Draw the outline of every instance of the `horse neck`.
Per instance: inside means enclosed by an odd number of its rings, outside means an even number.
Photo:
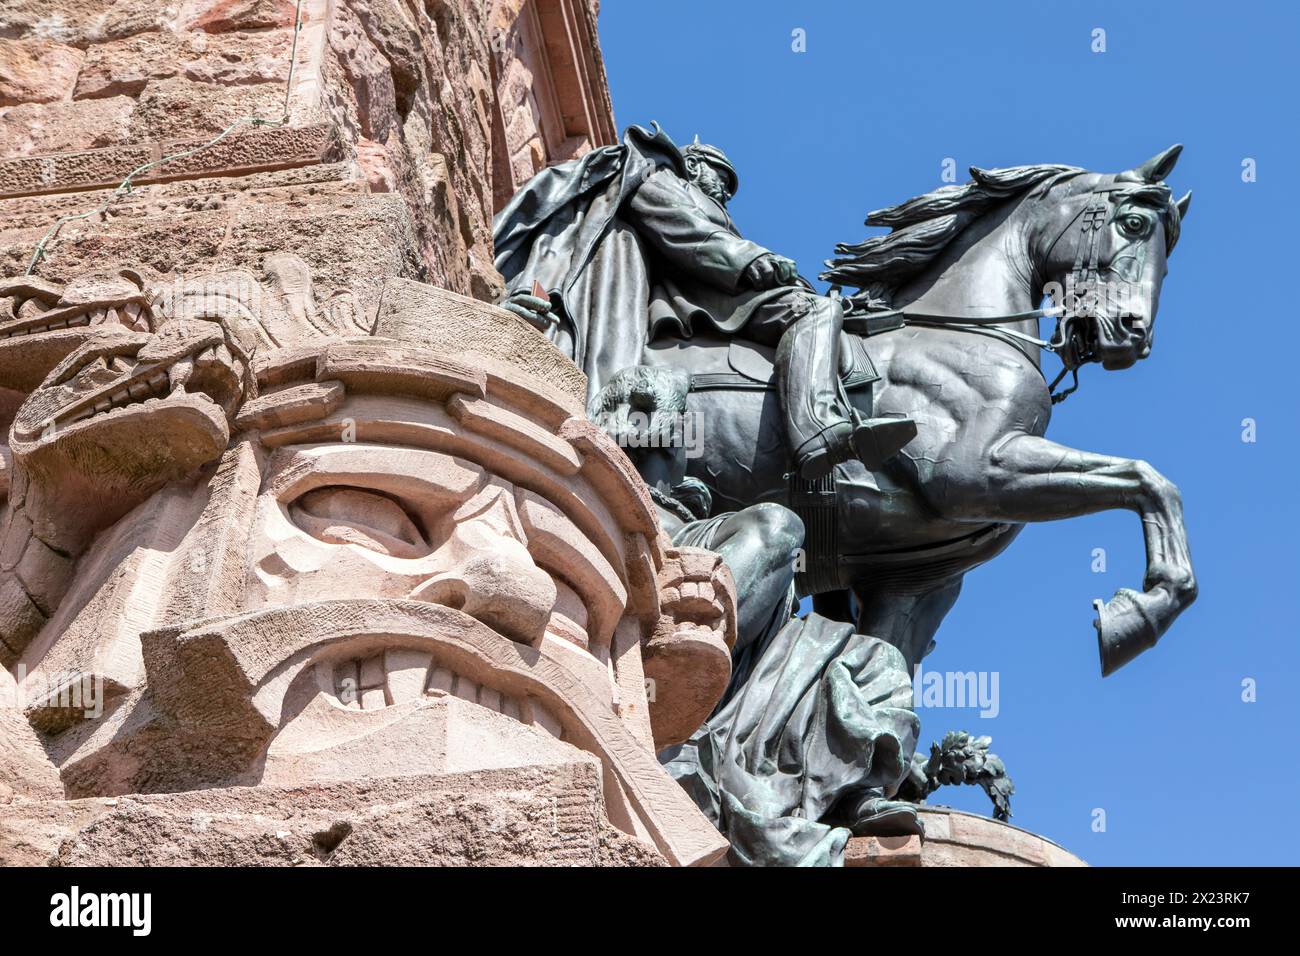
[[[979,317],[1005,315],[1029,311],[1038,307],[1041,297],[1034,295],[1034,273],[1029,252],[1029,204],[1023,197],[1008,202],[981,217],[965,229],[936,260],[919,275],[895,291],[892,304],[896,308],[906,307],[915,312],[942,315]],[[1039,334],[1038,319],[1029,320],[1000,327],[1035,336]]]

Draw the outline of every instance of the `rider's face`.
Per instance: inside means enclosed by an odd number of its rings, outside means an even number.
[[[730,197],[725,185],[725,181],[717,169],[707,162],[702,161],[695,164],[692,173],[692,179],[695,185],[702,191],[720,204],[725,206]]]

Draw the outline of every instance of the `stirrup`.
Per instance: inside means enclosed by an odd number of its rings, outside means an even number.
[[[795,456],[798,474],[804,481],[817,481],[827,476],[837,465],[854,457],[855,451],[852,439],[852,423],[843,420],[825,428],[817,434],[803,443]]]

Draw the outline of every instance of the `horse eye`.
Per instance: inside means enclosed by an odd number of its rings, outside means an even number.
[[[1120,222],[1121,228],[1126,232],[1132,234],[1140,234],[1145,231],[1146,222],[1143,217],[1135,215],[1129,215],[1122,218]]]

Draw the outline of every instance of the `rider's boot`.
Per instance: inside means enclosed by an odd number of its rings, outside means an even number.
[[[843,316],[839,301],[817,298],[816,305],[787,329],[779,344],[776,359],[779,387],[798,473],[803,479],[814,481],[826,476],[836,465],[855,457],[869,468],[877,468],[894,455],[916,435],[915,423],[909,418],[860,418],[848,403],[839,380],[839,345]]]

